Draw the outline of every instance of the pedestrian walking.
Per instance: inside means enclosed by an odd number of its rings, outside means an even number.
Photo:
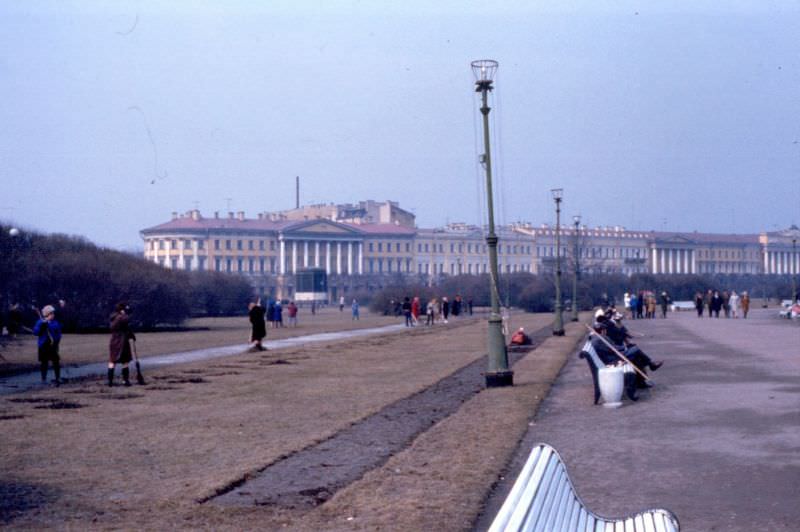
[[[730,311],[732,318],[738,318],[739,309],[740,305],[740,298],[736,291],[732,291],[729,298],[729,305]]]
[[[442,321],[446,324],[448,323],[448,319],[450,311],[450,304],[447,297],[445,295],[442,299]]]
[[[427,302],[426,309],[426,325],[431,327],[434,323],[434,319],[435,297]]]
[[[344,312],[343,311],[345,304],[345,298],[342,294],[339,299],[339,304],[340,312]]]
[[[412,327],[413,323],[411,311],[412,308],[410,298],[406,295],[402,304],[402,308],[403,314],[405,318],[405,327]]]
[[[694,297],[694,301],[698,317],[698,318],[702,318],[703,316],[704,305],[704,301],[702,293],[698,291]]]
[[[275,328],[275,302],[271,298],[268,302],[266,313],[266,319],[269,324],[270,328]]]
[[[750,305],[750,297],[747,291],[744,291],[741,297],[740,303],[742,311],[743,319],[746,319],[749,311]]]
[[[730,304],[729,302],[730,296],[727,290],[726,290],[721,293],[722,303],[722,307],[726,318],[730,318]]]
[[[358,321],[360,320],[359,313],[359,305],[355,297],[352,301],[351,309],[352,313],[352,321]]]
[[[419,323],[419,318],[421,310],[420,308],[421,304],[418,296],[415,296],[412,301],[411,306],[411,311],[412,321],[415,326]]]
[[[250,344],[252,344],[251,349],[253,351],[261,351],[265,350],[262,341],[267,335],[265,323],[265,310],[261,304],[260,297],[255,302],[251,302],[248,306],[248,315],[251,326]]]
[[[46,383],[49,363],[52,363],[54,375],[54,385],[59,386],[61,382],[60,377],[60,365],[59,348],[62,335],[60,323],[55,318],[55,311],[53,306],[47,305],[42,309],[40,317],[34,326],[33,333],[38,336],[37,344],[38,346],[38,359],[40,363],[41,380],[43,384]]]
[[[662,314],[662,319],[666,319],[667,316],[668,306],[671,301],[666,291],[662,291],[660,298],[660,303]]]
[[[297,327],[297,320],[298,308],[294,301],[290,301],[290,302],[287,308],[288,315],[289,321],[289,327]]]
[[[722,309],[723,304],[722,303],[722,298],[719,292],[715,290],[713,293],[711,300],[711,309],[713,312],[715,317],[719,319],[719,314]]]
[[[130,327],[130,308],[125,302],[121,302],[116,305],[115,311],[110,316],[110,328],[111,336],[109,344],[108,386],[113,386],[115,367],[117,363],[122,365],[121,375],[125,386],[131,386],[130,379],[129,364],[132,359],[131,341],[135,342],[136,338]]]
[[[281,328],[283,327],[283,312],[281,303],[279,300],[275,302],[274,316],[276,327]]]

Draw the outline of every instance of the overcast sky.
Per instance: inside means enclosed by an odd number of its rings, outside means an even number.
[[[800,224],[800,2],[675,1],[422,2],[292,1],[149,2],[132,0],[108,2],[0,2],[0,220],[43,231],[83,235],[100,244],[128,250],[141,245],[139,230],[168,221],[172,211],[245,211],[248,216],[295,206],[295,176],[301,177],[301,203],[393,199],[415,214],[421,228],[459,221],[480,224],[486,212],[482,189],[480,112],[469,61],[488,57],[500,62],[492,103],[492,151],[496,182],[496,222],[555,222],[550,188],[564,188],[564,216],[580,213],[589,225],[620,225],[640,229],[752,233]]]

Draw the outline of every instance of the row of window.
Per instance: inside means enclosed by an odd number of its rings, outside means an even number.
[[[488,253],[488,246],[485,244],[481,244],[463,243],[449,243],[450,254],[458,253],[463,254],[465,249],[468,254],[477,253]],[[502,254],[505,247],[505,254],[526,254],[530,255],[531,251],[531,246],[517,245],[497,245],[498,253]],[[418,253],[439,253],[444,254],[444,243],[418,243],[417,249]]]

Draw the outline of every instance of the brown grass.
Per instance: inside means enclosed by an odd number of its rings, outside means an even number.
[[[125,529],[292,529],[459,530],[469,527],[498,472],[508,460],[534,412],[580,333],[576,325],[568,326],[568,337],[551,339],[515,366],[515,387],[481,392],[454,414],[417,438],[412,445],[334,496],[332,500],[312,512],[300,513],[266,507],[228,508],[196,502],[290,454],[329,437],[342,428],[428,386],[485,354],[486,324],[482,320],[329,344],[238,356],[152,372],[150,386],[108,389],[97,382],[87,382],[0,399],[0,499],[27,497],[25,511],[6,520],[5,526],[24,528]],[[514,319],[530,330],[546,325],[551,316],[526,315]],[[81,405],[72,409],[36,409],[60,401]],[[14,399],[41,399],[44,403],[18,402]]]

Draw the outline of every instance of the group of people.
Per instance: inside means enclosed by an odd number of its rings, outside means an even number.
[[[109,328],[111,335],[109,343],[109,351],[107,375],[109,386],[113,386],[115,369],[117,365],[121,366],[121,375],[125,386],[131,386],[129,362],[136,360],[137,368],[137,379],[140,384],[145,384],[144,379],[138,367],[138,359],[135,345],[136,337],[130,326],[130,306],[124,302],[119,302],[109,317]],[[21,326],[19,332],[29,332],[37,337],[37,356],[40,367],[41,383],[46,384],[50,365],[54,375],[53,384],[58,387],[62,382],[61,371],[60,346],[63,334],[61,324],[56,316],[56,308],[52,305],[45,305],[40,312],[37,308],[38,318],[31,330]]]
[[[714,317],[719,318],[722,311],[726,318],[738,318],[740,314],[745,320],[750,310],[750,297],[747,291],[743,291],[741,296],[735,291],[728,292],[726,289],[722,291],[709,289],[705,294],[698,291],[694,297],[694,302],[698,317],[702,318],[705,309],[709,318]]]
[[[612,306],[606,309],[598,309],[595,314],[595,318],[592,328],[596,334],[591,335],[590,341],[596,353],[603,363],[607,365],[620,365],[624,363],[623,359],[618,353],[624,355],[639,371],[635,373],[635,387],[640,388],[646,388],[652,386],[645,377],[648,370],[656,371],[663,365],[663,361],[655,362],[633,342],[633,336],[622,323],[623,315]]]
[[[662,291],[657,297],[654,291],[637,291],[624,294],[624,305],[626,313],[633,319],[655,319],[658,307],[660,306],[662,318],[666,318],[671,300],[670,296],[666,291]]]
[[[446,324],[451,316],[456,317],[467,314],[472,316],[473,312],[473,302],[471,298],[465,304],[460,295],[456,295],[451,303],[446,295],[440,299],[433,297],[424,304],[426,320],[425,325],[430,326],[434,325],[437,320]],[[406,327],[411,327],[419,325],[423,304],[418,296],[411,297],[407,295],[402,302],[392,300],[389,305],[393,307],[395,315],[403,315],[405,319],[405,323]]]

